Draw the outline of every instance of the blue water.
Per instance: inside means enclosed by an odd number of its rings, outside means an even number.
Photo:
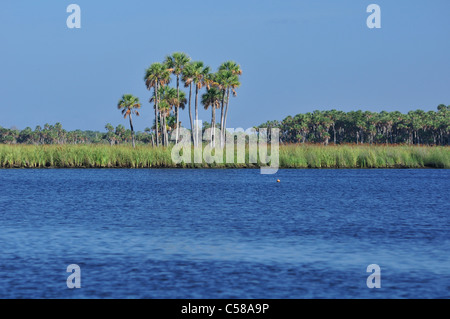
[[[450,170],[281,170],[275,175],[260,175],[258,170],[0,170],[0,298],[450,298]],[[369,289],[366,284],[367,268],[371,263],[381,266],[381,288]],[[66,267],[74,263],[81,267],[81,289],[68,289]]]

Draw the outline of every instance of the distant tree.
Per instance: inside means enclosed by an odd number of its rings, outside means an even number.
[[[138,98],[130,94],[124,94],[117,104],[118,109],[122,111],[122,114],[126,120],[128,116],[130,125],[131,133],[132,145],[134,149],[135,146],[135,140],[134,129],[132,119],[132,114],[134,114],[138,117],[140,115],[138,111],[141,107],[141,105]]]
[[[116,137],[115,133],[114,128],[110,123],[107,123],[105,126],[106,131],[107,129],[106,138],[112,147],[116,142]]]
[[[20,131],[17,141],[18,143],[27,144],[32,144],[33,142],[33,132],[31,128],[30,127],[26,127],[24,130]]]
[[[120,125],[117,126],[115,130],[116,140],[116,141],[121,142],[125,140],[125,131],[126,131],[124,126],[120,124]]]

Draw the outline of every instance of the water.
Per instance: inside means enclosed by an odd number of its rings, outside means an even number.
[[[448,196],[450,170],[281,170],[275,175],[260,175],[257,170],[0,170],[0,298],[450,298],[450,205]],[[367,268],[371,263],[381,266],[381,289],[369,289],[366,284]],[[66,267],[74,263],[81,267],[81,289],[68,289]]]

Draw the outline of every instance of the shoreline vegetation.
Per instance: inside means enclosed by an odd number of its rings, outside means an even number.
[[[122,145],[111,147],[107,145],[0,145],[0,168],[260,168],[259,159],[257,164],[248,163],[248,148],[246,152],[246,163],[236,163],[236,150],[234,163],[216,164],[218,163],[208,164],[204,161],[200,164],[183,163],[174,165],[171,158],[172,147],[159,147]],[[362,145],[348,144],[342,145],[288,144],[279,146],[279,169],[294,168],[450,168],[450,146],[375,145]]]
[[[0,126],[0,168],[259,168],[268,166],[249,162],[248,144],[244,163],[238,163],[236,148],[233,163],[226,163],[226,149],[222,163],[209,164],[204,161],[197,164],[185,163],[177,164],[172,161],[172,148],[183,141],[180,128],[189,128],[192,147],[206,147],[202,140],[208,140],[215,153],[228,144],[227,119],[232,98],[237,96],[243,70],[239,64],[231,60],[221,63],[215,72],[201,61],[193,61],[186,53],[176,52],[166,56],[163,61],[152,63],[145,71],[143,81],[150,95],[149,106],[141,103],[139,97],[125,93],[114,107],[119,110],[124,120],[129,122],[129,129],[120,123],[116,128],[108,122],[105,126],[106,132],[92,131],[66,131],[60,122],[53,125],[36,126],[34,130],[30,127],[20,130],[15,127],[7,129]],[[249,129],[254,133],[232,133],[236,136],[254,134],[267,137],[267,145],[273,143],[272,136],[279,138],[280,147],[278,168],[450,168],[450,105],[439,104],[436,111],[415,110],[404,114],[400,112],[341,111],[333,110],[308,112],[286,117],[283,121],[269,121]],[[143,111],[154,112],[154,119],[142,132],[134,130],[134,124]],[[210,122],[199,122],[199,106],[211,112]],[[186,109],[189,117],[188,125],[181,125],[180,112]],[[210,139],[202,139],[206,135]]]
[[[129,122],[129,129],[120,123],[116,128],[108,122],[105,126],[106,132],[86,130],[65,131],[61,123],[39,125],[33,130],[30,126],[20,131],[16,126],[9,129],[0,126],[0,144],[31,144],[35,145],[56,144],[100,144],[121,145],[125,144],[169,147],[180,142],[180,128],[190,128],[192,142],[195,146],[203,144],[201,138],[206,129],[211,129],[210,140],[214,148],[218,143],[221,147],[226,143],[227,129],[227,120],[232,98],[237,96],[237,92],[241,85],[242,68],[236,61],[229,60],[220,64],[215,72],[202,61],[192,61],[189,55],[183,52],[176,52],[166,56],[163,61],[153,63],[145,70],[143,79],[150,96],[149,105],[141,103],[139,97],[125,93],[114,107],[120,110],[124,120]],[[412,110],[405,114],[398,111],[389,112],[385,111],[375,112],[358,110],[345,112],[334,109],[322,111],[318,110],[286,117],[283,121],[273,120],[252,128],[256,131],[278,129],[281,143],[289,144],[293,143],[302,144],[312,143],[326,145],[350,144],[435,145],[443,146],[450,145],[450,105],[439,104],[436,111]],[[134,123],[142,113],[147,118],[148,114],[154,112],[154,118],[142,132],[134,130]],[[211,112],[210,122],[205,121],[199,122],[199,111],[200,107]],[[186,110],[189,117],[187,125],[179,120],[181,110]]]

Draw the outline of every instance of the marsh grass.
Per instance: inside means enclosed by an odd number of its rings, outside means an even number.
[[[246,156],[246,163],[230,163],[224,164],[218,163],[208,164],[204,162],[197,164],[183,163],[176,165],[171,161],[171,148],[153,148],[149,146],[139,146],[134,149],[130,146],[88,145],[46,145],[42,146],[24,145],[0,145],[0,168],[7,168],[255,168],[260,167],[260,161],[256,164],[248,163],[248,148]],[[280,168],[450,168],[450,147],[409,146],[405,145],[392,146],[376,145],[342,145],[332,146],[291,144],[280,146]]]
[[[450,168],[450,147],[445,147],[416,146],[398,145],[394,146],[376,145],[342,145],[332,146],[310,145],[285,145],[280,148],[280,163],[283,168],[426,168]]]

